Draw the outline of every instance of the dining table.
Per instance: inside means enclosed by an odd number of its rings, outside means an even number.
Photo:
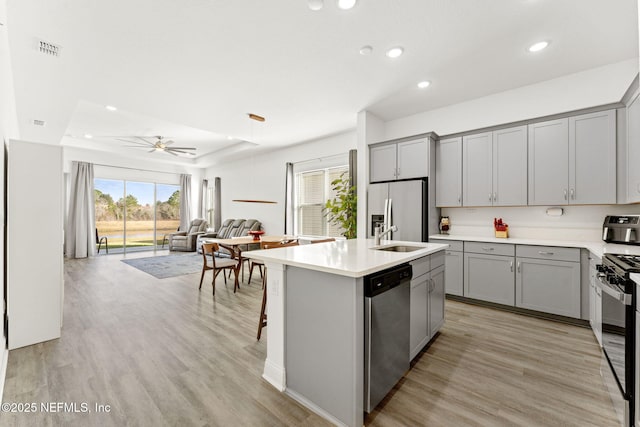
[[[262,242],[271,242],[269,243],[295,240],[297,237],[290,235],[261,235],[258,240],[251,236],[243,236],[223,239],[215,238],[210,238],[202,239],[202,243],[216,243],[226,249],[235,253],[239,261],[239,265],[242,269],[242,281],[244,281],[244,266],[242,254],[243,251],[251,250],[249,245],[258,245]]]

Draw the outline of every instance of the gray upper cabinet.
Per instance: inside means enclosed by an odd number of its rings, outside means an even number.
[[[627,163],[626,167],[627,173],[627,192],[626,203],[635,203],[640,202],[640,169],[638,166],[638,159],[640,159],[640,96],[637,96],[627,108],[627,151],[624,158]]]
[[[406,179],[427,177],[429,173],[428,142],[426,138],[395,143],[376,145],[370,146],[370,182],[377,182]]]
[[[568,118],[532,124],[528,126],[529,135],[528,146],[528,183],[529,187],[528,200],[528,205],[555,205],[568,203],[568,164],[569,160],[568,139]]]
[[[397,162],[396,157],[396,144],[388,144],[384,145],[370,146],[370,182],[376,182],[394,180],[396,179]]]
[[[462,206],[462,137],[441,140],[436,144],[435,153],[436,159],[435,163],[436,173],[436,207],[449,207]]]
[[[427,177],[429,173],[428,168],[429,163],[428,158],[428,144],[424,138],[419,140],[401,142],[397,144],[397,179],[406,179]]]
[[[471,135],[463,137],[463,206],[491,206],[493,202],[492,177],[492,161],[493,133],[486,133]]]
[[[569,204],[616,204],[616,110],[609,110],[569,118]]]
[[[522,126],[504,129],[493,132],[493,206],[518,206],[527,204],[527,126]]]
[[[603,204],[616,204],[616,114],[615,110],[605,111],[529,125],[529,205]]]
[[[527,137],[526,126],[522,126],[463,137],[463,196],[464,206],[514,206],[527,204]]]

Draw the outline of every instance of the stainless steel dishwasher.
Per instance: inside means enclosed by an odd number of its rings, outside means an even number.
[[[364,277],[364,284],[365,306],[365,354],[364,391],[364,409],[368,414],[372,411],[403,376],[409,368],[410,359],[409,336],[410,319],[409,315],[410,299],[410,287],[409,283],[412,277],[412,267],[408,263]]]

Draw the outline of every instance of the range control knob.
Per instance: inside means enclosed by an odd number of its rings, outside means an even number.
[[[605,265],[599,264],[597,265],[596,266],[596,270],[599,272],[605,272],[607,271],[607,267],[603,266]]]

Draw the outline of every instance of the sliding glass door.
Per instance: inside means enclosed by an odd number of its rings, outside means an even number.
[[[176,231],[179,226],[179,186],[175,185],[103,179],[95,179],[95,208],[97,233],[99,237],[107,237],[109,251],[117,253],[167,248],[167,243],[163,238],[168,234]]]

